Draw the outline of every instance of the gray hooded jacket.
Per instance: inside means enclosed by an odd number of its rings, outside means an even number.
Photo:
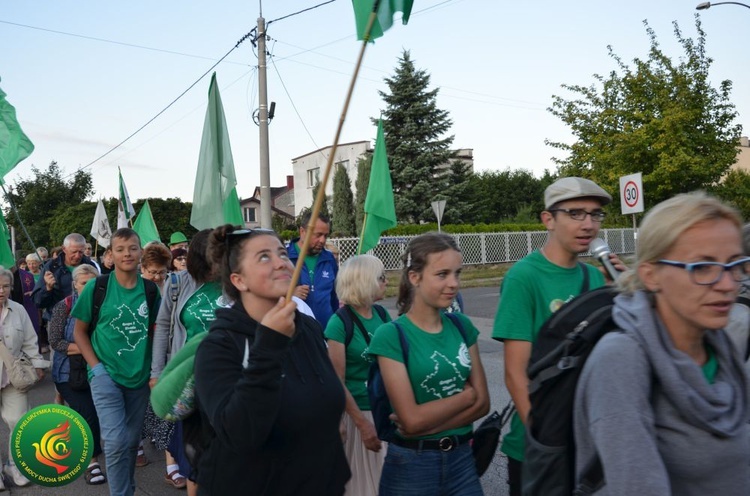
[[[713,385],[706,380],[702,370],[688,355],[676,349],[654,310],[649,297],[644,291],[629,295],[617,295],[613,312],[614,321],[622,331],[609,333],[598,343],[585,365],[578,383],[574,422],[577,450],[577,477],[581,477],[581,467],[597,453],[602,461],[607,485],[596,495],[680,496],[705,495],[746,496],[750,487],[750,421],[748,380],[737,352],[723,330],[705,332],[705,341],[714,351],[719,366]]]

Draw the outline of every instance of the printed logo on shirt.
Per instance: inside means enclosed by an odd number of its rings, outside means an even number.
[[[466,368],[471,368],[471,359],[468,348],[466,343],[462,342],[460,346],[457,358],[462,366]]]
[[[230,308],[232,305],[232,300],[223,295],[222,295],[216,300],[216,304],[218,307],[225,308]]]
[[[203,331],[207,331],[211,323],[216,319],[215,314],[214,306],[206,294],[198,293],[195,298],[192,298],[190,303],[185,307],[185,311],[189,313],[194,319],[200,323]],[[214,303],[218,304],[219,297]]]
[[[148,306],[146,301],[145,301],[139,306],[138,311],[139,316],[144,317],[142,318],[147,318],[149,314],[149,311]]]
[[[435,350],[430,357],[434,364],[434,369],[432,373],[427,375],[420,385],[425,391],[439,399],[447,397],[461,392],[469,371],[462,365],[458,365],[443,354]],[[465,343],[461,344],[465,347]]]
[[[322,277],[326,279],[330,278],[330,274],[329,271],[325,270],[323,270],[322,273]]]
[[[12,434],[10,451],[17,468],[24,477],[37,484],[49,487],[59,487],[70,483],[84,473],[92,456],[93,438],[89,425],[80,414],[69,407],[53,404],[48,404],[32,409],[19,420]]]
[[[117,354],[120,355],[124,352],[130,352],[135,351],[140,341],[147,339],[148,334],[146,326],[142,322],[132,311],[127,305],[123,304],[116,308],[120,314],[111,320],[110,326],[113,330],[124,337],[127,346],[117,351]],[[145,301],[140,309],[139,307],[138,314],[141,315],[141,308],[147,305]],[[149,314],[146,308],[146,317]]]

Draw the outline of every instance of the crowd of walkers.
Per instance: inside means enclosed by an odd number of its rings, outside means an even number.
[[[385,297],[387,278],[382,261],[371,255],[350,256],[341,264],[325,246],[331,224],[324,216],[315,222],[300,282],[291,301],[286,300],[302,241],[298,238],[285,245],[274,231],[227,225],[198,232],[190,240],[176,232],[171,247],[154,241],[143,246],[135,230],[117,229],[104,256],[93,261],[83,235],[69,234],[53,259],[42,248],[20,260],[12,270],[0,269],[0,300],[3,343],[15,356],[25,352],[42,375],[49,366],[59,398],[83,416],[93,432],[93,456],[84,476],[89,485],[107,484],[111,495],[133,495],[136,467],[148,463],[141,448],[144,440],[165,451],[165,485],[195,495],[482,495],[471,443],[474,423],[490,411],[488,383],[480,357],[478,330],[460,310],[461,251],[452,236],[432,232],[413,238],[403,252],[395,316],[376,303]],[[538,466],[525,458],[531,407],[528,368],[540,330],[555,312],[582,292],[609,284],[618,290],[611,313],[615,328],[600,340],[582,368],[570,431],[575,440],[575,480],[589,476],[584,460],[598,459],[602,480],[595,495],[745,494],[750,484],[750,418],[748,369],[750,310],[738,318],[736,299],[750,277],[750,265],[740,217],[734,209],[703,193],[682,194],[651,209],[642,222],[632,269],[612,254],[610,260],[620,277],[578,261],[597,235],[611,197],[591,180],[564,177],[547,188],[542,219],[549,233],[545,245],[514,265],[504,279],[492,337],[504,342],[505,382],[517,410],[500,450],[507,456],[509,493],[534,495]],[[175,356],[194,349],[194,413],[176,421],[161,419],[152,409],[149,396]],[[387,391],[395,434],[387,443],[379,439],[368,393],[368,376],[376,362]],[[3,371],[0,380],[0,415],[11,429],[28,408],[26,394],[15,389]],[[2,472],[18,486],[29,483],[9,459]],[[52,365],[43,359],[50,346]],[[309,217],[299,232],[305,236]]]

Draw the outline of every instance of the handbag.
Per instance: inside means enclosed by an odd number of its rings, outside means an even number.
[[[0,341],[0,357],[4,364],[11,384],[21,392],[25,392],[31,389],[39,380],[36,370],[30,358],[23,352],[17,357],[12,355],[1,339]]]
[[[474,431],[472,443],[472,448],[478,475],[481,477],[487,470],[495,456],[499,442],[500,435],[503,428],[510,418],[515,409],[511,400],[505,407],[501,413],[494,411],[484,419]]]

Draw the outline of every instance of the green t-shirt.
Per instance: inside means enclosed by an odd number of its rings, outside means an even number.
[[[479,332],[467,317],[460,314],[456,314],[462,321],[467,337],[468,343],[464,342],[460,332],[447,316],[441,314],[443,327],[442,331],[434,334],[423,331],[411,322],[405,314],[396,321],[403,327],[409,347],[407,371],[417,405],[448,397],[461,392],[470,374],[472,365],[469,348],[476,343]],[[393,324],[384,324],[378,328],[370,344],[369,354],[383,356],[403,363],[403,353],[397,330]],[[473,425],[468,425],[417,438],[430,439],[470,433]]]
[[[354,323],[352,338],[346,350],[346,363],[345,384],[360,410],[369,411],[370,407],[367,389],[367,383],[370,366],[374,359],[369,355],[367,343],[359,327]],[[334,314],[328,322],[325,331],[325,338],[344,344],[346,339],[344,324],[338,315]],[[366,319],[355,311],[355,313],[371,338],[371,340],[379,326],[392,320],[386,311],[384,322],[373,309],[371,319]]]
[[[118,283],[113,273],[109,278],[105,298],[100,309],[96,327],[91,336],[92,348],[114,382],[124,387],[135,388],[143,386],[149,380],[151,360],[151,343],[148,337],[148,328],[154,322],[160,303],[159,297],[150,310],[147,306],[144,283],[138,276],[135,288],[126,289]],[[85,322],[92,322],[93,298],[96,279],[92,279],[84,287],[71,313],[72,316]]]
[[[702,371],[707,381],[712,385],[715,381],[716,374],[718,370],[718,361],[716,357],[715,353],[712,347],[706,345],[707,359],[706,363],[702,365]]]
[[[215,319],[215,310],[225,306],[220,285],[216,282],[210,282],[202,285],[187,299],[180,313],[180,319],[186,330],[187,336],[186,340],[188,341],[200,332],[208,331],[210,325]]]
[[[554,264],[547,260],[539,251],[535,251],[516,263],[507,273],[502,283],[500,300],[493,327],[493,338],[518,340],[535,342],[540,329],[556,310],[579,294],[583,283],[583,273],[580,267],[566,268]],[[503,439],[501,451],[515,460],[523,461],[525,448],[525,429],[518,415],[513,414],[510,431]],[[589,290],[604,286],[605,282],[603,274],[593,266],[585,265],[589,272]]]

